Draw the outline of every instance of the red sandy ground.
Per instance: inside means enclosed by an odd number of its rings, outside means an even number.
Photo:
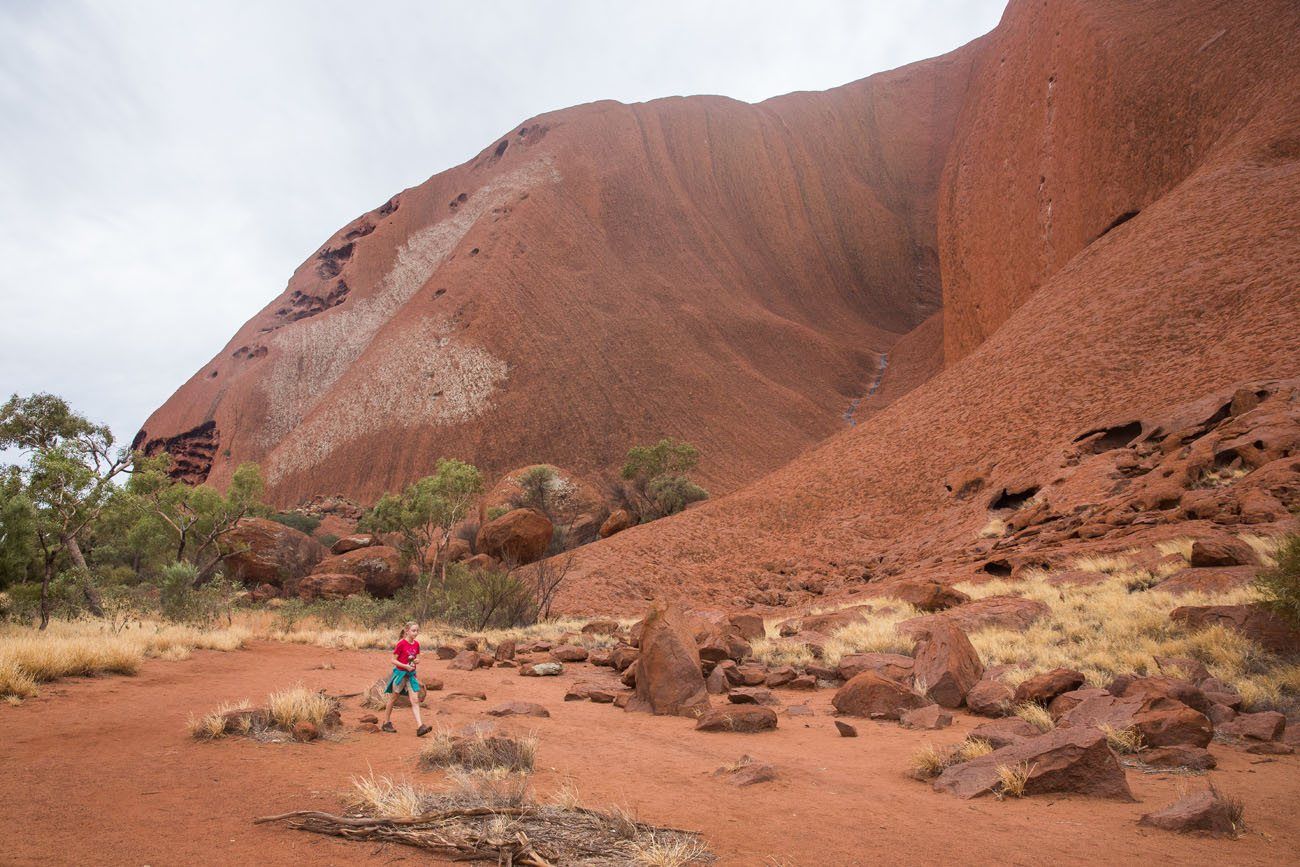
[[[689,720],[628,713],[606,705],[561,701],[568,682],[609,676],[608,670],[578,664],[557,678],[521,678],[511,669],[447,672],[444,663],[426,663],[447,685],[431,695],[429,719],[436,725],[458,728],[478,719],[496,702],[518,698],[544,703],[553,718],[506,722],[506,729],[535,730],[540,740],[535,786],[543,794],[570,780],[587,806],[626,805],[642,820],[701,831],[724,865],[827,865],[997,862],[1011,864],[1107,863],[1178,864],[1200,863],[1291,864],[1300,848],[1300,757],[1262,758],[1213,744],[1220,767],[1207,778],[1244,798],[1250,833],[1238,841],[1209,840],[1137,828],[1138,817],[1206,784],[1204,779],[1129,771],[1129,782],[1140,803],[1127,804],[1075,797],[960,801],[902,776],[909,755],[924,743],[956,743],[977,721],[963,716],[949,729],[931,734],[857,719],[859,739],[838,738],[828,711],[831,691],[777,693],[788,705],[807,701],[817,714],[806,719],[782,716],[778,732],[756,735],[695,733]],[[270,644],[235,653],[200,652],[185,662],[149,661],[137,677],[62,681],[20,707],[0,707],[0,816],[3,820],[0,862],[8,864],[348,864],[429,863],[425,853],[402,847],[351,843],[272,826],[253,826],[252,818],[296,809],[335,810],[351,776],[373,771],[438,784],[441,776],[414,769],[419,746],[408,709],[394,714],[400,735],[348,734],[341,743],[263,744],[238,739],[202,744],[188,738],[185,720],[226,700],[253,699],[297,681],[336,693],[357,692],[384,672],[384,654]],[[740,790],[711,777],[712,770],[744,754],[778,765],[780,779]],[[447,691],[483,690],[488,702],[445,701]],[[353,698],[344,704],[347,730],[363,712]]]

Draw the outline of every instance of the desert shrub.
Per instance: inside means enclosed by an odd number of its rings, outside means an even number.
[[[921,779],[930,779],[938,776],[949,767],[975,759],[993,752],[993,748],[987,740],[968,736],[964,741],[952,746],[941,749],[929,744],[921,748],[910,757],[912,775]]]
[[[1274,555],[1275,566],[1259,571],[1255,584],[1264,602],[1279,615],[1300,628],[1300,534],[1288,534]]]
[[[527,625],[536,621],[537,606],[530,588],[515,574],[503,569],[479,570],[468,569],[459,564],[450,564],[445,583],[431,587],[430,610],[439,618],[451,624],[479,630],[489,628],[504,628]]]
[[[558,479],[554,469],[543,464],[528,469],[516,479],[520,489],[512,499],[512,504],[518,508],[530,508],[541,512],[549,516],[551,512],[550,506],[554,491],[558,483]]]
[[[683,475],[670,475],[657,478],[648,484],[646,490],[656,512],[661,515],[670,515],[684,510],[688,505],[708,498],[708,492]]]
[[[220,574],[197,586],[198,570],[192,563],[177,562],[164,567],[157,581],[159,612],[163,619],[175,623],[186,623],[209,628],[223,618],[229,623],[230,608],[239,592],[239,587]]]
[[[707,491],[688,479],[688,474],[698,465],[699,450],[691,444],[666,438],[651,446],[636,446],[629,450],[621,475],[631,488],[626,493],[627,499],[635,504],[633,511],[641,516],[643,520],[650,520],[679,512],[691,503],[708,497]]]
[[[447,768],[520,771],[532,772],[534,765],[538,740],[534,735],[515,737],[496,732],[479,731],[459,737],[446,730],[439,730],[421,752],[419,761],[422,768]]]
[[[319,526],[321,522],[320,518],[301,512],[278,512],[269,516],[271,520],[300,531],[310,536]]]
[[[1026,784],[1035,767],[1023,761],[1013,765],[998,765],[997,770],[999,777],[999,783],[994,793],[997,798],[1001,799],[1007,797],[1023,797]]]
[[[331,548],[338,542],[340,537],[335,534],[327,533],[318,537],[318,541],[327,549]]]
[[[506,514],[511,510],[509,506],[500,505],[487,508],[486,512],[486,516],[489,521],[494,520]]]

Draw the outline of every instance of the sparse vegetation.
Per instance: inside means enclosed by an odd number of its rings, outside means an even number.
[[[212,711],[197,717],[191,716],[187,725],[191,736],[200,740],[214,740],[233,735],[252,737],[260,740],[283,741],[302,733],[301,727],[307,727],[311,739],[325,733],[338,719],[338,703],[324,694],[298,684],[269,694],[264,708],[254,708],[247,699],[224,703]]]
[[[701,839],[690,832],[640,823],[621,810],[598,811],[574,805],[537,802],[530,797],[527,774],[495,770],[451,773],[449,790],[433,791],[387,777],[370,776],[353,779],[354,791],[341,817],[318,811],[303,811],[256,819],[257,823],[284,822],[298,830],[343,836],[350,840],[402,844],[458,860],[478,860],[538,866],[556,864],[589,865],[593,867],[634,864],[649,867],[685,867],[714,860]]]
[[[1040,705],[1032,702],[1022,702],[1014,708],[1014,715],[1032,725],[1040,732],[1045,733],[1055,728],[1055,722],[1048,711]]]
[[[532,735],[518,737],[499,732],[478,730],[465,735],[456,735],[444,729],[432,734],[428,744],[421,751],[419,761],[423,768],[458,768],[464,770],[484,770],[499,769],[528,772],[533,770],[538,739]]]
[[[997,768],[999,782],[994,791],[995,796],[999,799],[1010,797],[1018,798],[1023,797],[1026,785],[1035,767],[1023,761],[1014,765],[1001,765]]]
[[[1201,660],[1214,676],[1237,687],[1249,708],[1288,707],[1300,700],[1300,664],[1268,653],[1243,636],[1220,625],[1194,631],[1170,620],[1169,612],[1182,605],[1237,604],[1256,601],[1260,595],[1252,587],[1212,594],[1192,592],[1174,596],[1156,586],[1137,594],[1127,589],[1134,573],[1132,563],[1121,557],[1104,561],[1108,577],[1094,584],[1056,587],[1046,582],[1050,573],[1029,569],[1024,580],[1001,580],[958,586],[974,598],[996,595],[1016,595],[1040,601],[1049,607],[1049,615],[1021,630],[990,628],[972,632],[970,638],[986,665],[1011,664],[1019,666],[1003,676],[1012,685],[1039,672],[1059,667],[1082,671],[1091,685],[1104,687],[1120,674],[1160,674],[1154,657],[1183,657]]]
[[[949,767],[975,759],[993,752],[993,748],[989,742],[981,738],[968,737],[960,743],[949,747],[937,748],[931,744],[927,744],[912,755],[910,763],[913,775],[920,779],[930,779],[938,776]]]
[[[978,534],[979,539],[999,538],[1005,534],[1007,527],[1006,521],[999,517],[991,517]]]
[[[1146,748],[1143,737],[1140,731],[1132,727],[1121,729],[1116,729],[1112,726],[1103,724],[1100,729],[1106,736],[1108,744],[1117,753],[1124,755],[1132,755],[1142,752]]]
[[[1276,548],[1270,558],[1274,564],[1259,572],[1255,583],[1263,601],[1281,617],[1300,628],[1300,534],[1289,534]],[[1256,543],[1251,547],[1264,547],[1262,543]]]
[[[627,494],[642,520],[652,520],[679,512],[694,502],[708,498],[708,492],[690,480],[688,475],[697,467],[700,452],[693,445],[666,438],[650,446],[636,446],[629,450],[621,475],[628,483]]]

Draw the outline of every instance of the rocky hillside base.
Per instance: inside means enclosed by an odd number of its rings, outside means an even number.
[[[597,619],[551,640],[474,636],[430,649],[421,669],[427,713],[435,713],[434,693],[440,701],[485,702],[486,714],[499,720],[551,717],[545,701],[491,702],[486,692],[467,687],[464,674],[490,668],[536,679],[564,676],[563,701],[610,705],[611,709],[686,717],[701,737],[716,732],[754,736],[753,751],[761,755],[763,734],[787,725],[826,726],[842,737],[872,737],[874,723],[934,733],[953,726],[969,733],[960,741],[944,743],[942,734],[917,749],[909,766],[897,769],[942,794],[964,799],[990,795],[1000,799],[1062,793],[1131,803],[1130,773],[1201,775],[1208,784],[1167,805],[1134,813],[1141,827],[1232,838],[1247,831],[1249,803],[1215,785],[1216,752],[1241,751],[1267,761],[1290,761],[1300,740],[1300,719],[1275,710],[1253,710],[1232,684],[1213,676],[1207,666],[1192,658],[1155,658],[1158,673],[1117,676],[1102,687],[1090,682],[1083,672],[1066,668],[1036,670],[986,663],[962,627],[964,603],[936,585],[917,589],[914,599],[932,614],[915,617],[905,630],[917,638],[908,652],[871,652],[842,656],[832,665],[823,652],[800,664],[778,664],[769,647],[790,624],[765,623],[755,615],[655,606],[636,623]],[[537,735],[519,741],[493,723],[476,723],[459,734],[440,730],[424,756],[436,766],[488,771],[498,766],[530,771]],[[747,755],[713,775],[734,786],[761,785],[781,778],[785,770]],[[1290,631],[1286,654],[1271,663],[1296,668],[1300,632]],[[377,716],[362,712],[352,730],[358,734],[379,734]],[[362,709],[382,706],[382,680],[363,693]],[[829,721],[810,706],[823,690],[831,691]],[[443,689],[455,678],[458,692]]]

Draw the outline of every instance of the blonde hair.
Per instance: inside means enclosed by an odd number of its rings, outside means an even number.
[[[415,621],[407,621],[402,627],[399,633],[399,640],[405,639],[409,630],[412,628],[418,628],[419,624]]]

